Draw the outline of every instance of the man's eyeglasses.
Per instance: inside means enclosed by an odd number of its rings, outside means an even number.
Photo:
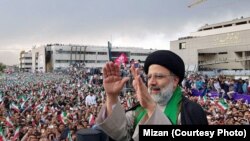
[[[157,73],[153,73],[155,74],[151,74],[147,75],[147,80],[151,80],[149,79],[153,78],[157,80],[160,80],[166,78],[168,76],[175,76],[173,74],[169,74]]]

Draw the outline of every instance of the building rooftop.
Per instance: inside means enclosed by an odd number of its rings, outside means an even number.
[[[215,29],[228,27],[241,25],[246,24],[250,24],[250,17],[246,18],[245,18],[242,16],[241,18],[237,18],[230,21],[223,22],[209,25],[207,24],[199,28],[198,31],[210,30]]]

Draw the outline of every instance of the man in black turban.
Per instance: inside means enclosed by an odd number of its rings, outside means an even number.
[[[194,125],[208,124],[205,112],[203,110],[198,104],[191,101],[183,96],[180,85],[185,75],[185,66],[183,60],[176,54],[167,50],[159,50],[152,53],[145,59],[144,70],[147,75],[147,87],[142,81],[138,69],[132,66],[131,71],[134,77],[133,85],[136,92],[136,96],[139,103],[138,105],[125,113],[118,99],[118,96],[124,85],[128,80],[128,78],[121,78],[119,74],[119,66],[111,62],[106,64],[103,69],[103,79],[104,77],[103,85],[107,95],[105,104],[102,108],[97,119],[97,123],[100,128],[114,140],[139,140],[138,135],[139,124],[158,124],[187,125],[196,124]]]

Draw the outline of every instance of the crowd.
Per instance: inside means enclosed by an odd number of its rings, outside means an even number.
[[[76,140],[76,133],[79,129],[86,128],[91,128],[95,123],[95,118],[100,110],[101,106],[105,103],[105,92],[102,83],[102,76],[100,72],[91,71],[90,69],[78,69],[75,67],[68,70],[63,73],[20,73],[6,74],[1,77],[0,84],[0,141],[4,140],[39,141]],[[250,109],[248,101],[232,99],[232,95],[236,92],[246,94],[250,93],[247,80],[236,80],[220,76],[217,78],[209,78],[202,75],[194,74],[186,77],[182,84],[182,90],[189,99],[200,104],[207,114],[208,121],[210,125],[249,125],[250,117]],[[134,106],[137,102],[130,81],[128,81],[125,88],[120,95],[120,101],[126,110]],[[131,76],[129,69],[125,66],[121,72],[121,76]],[[192,95],[193,89],[201,91],[202,95],[196,96]],[[217,96],[210,96],[215,90],[219,95]],[[141,77],[146,81],[143,71],[141,71]]]
[[[0,135],[3,140],[20,140],[24,141],[29,140],[75,140],[76,136],[76,131],[82,128],[91,128],[95,123],[95,118],[104,100],[104,92],[99,78],[100,74],[92,74],[87,71],[78,71],[74,69],[65,73],[48,73],[44,74],[22,73],[8,75],[7,74],[1,78],[0,87],[0,119],[1,123],[0,128]]]
[[[200,104],[206,112],[207,114],[208,121],[210,125],[250,125],[250,101],[247,99],[234,99],[232,95],[237,94],[245,95],[245,97],[250,97],[250,92],[248,80],[236,79],[220,75],[215,78],[210,78],[206,76],[196,74],[196,75],[192,74],[187,77],[182,83],[183,89],[185,96],[194,101]],[[200,91],[199,95],[194,96],[195,91]]]

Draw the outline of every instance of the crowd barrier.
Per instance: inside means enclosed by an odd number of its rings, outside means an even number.
[[[241,99],[242,100],[246,103],[250,104],[250,95],[244,94],[234,93],[233,98],[235,100],[240,100]]]
[[[250,104],[250,95],[246,94],[242,94],[238,93],[235,92],[233,95],[233,100],[241,100],[246,103]],[[205,90],[201,90],[194,89],[190,90],[192,91],[192,96],[203,96],[204,92],[203,91]],[[219,95],[216,91],[212,91],[210,92],[209,92],[208,96],[211,97],[218,97]]]

